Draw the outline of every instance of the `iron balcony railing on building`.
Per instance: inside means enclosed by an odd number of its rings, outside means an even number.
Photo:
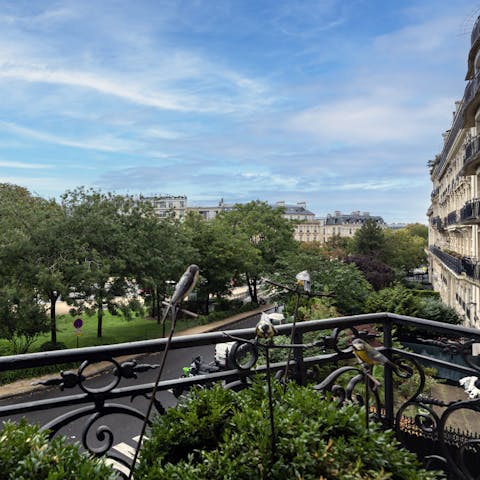
[[[480,199],[477,198],[467,202],[465,204],[460,210],[460,222],[468,224],[476,223],[480,222]]]
[[[476,135],[470,139],[467,143],[465,147],[464,162],[462,172],[463,175],[471,175],[475,174],[476,170],[480,164],[480,135]]]
[[[448,253],[443,251],[437,246],[431,245],[429,248],[430,252],[432,253],[439,259],[451,270],[455,273],[459,275],[466,272],[462,264],[462,259],[454,256]]]
[[[451,211],[447,216],[446,222],[448,226],[456,225],[458,223],[457,212],[455,211]]]
[[[298,322],[293,332],[294,352],[290,365],[293,377],[297,382],[322,394],[331,390],[337,400],[371,405],[369,418],[385,428],[393,428],[400,442],[419,456],[430,468],[447,470],[450,479],[471,480],[476,479],[480,454],[479,445],[480,419],[464,421],[465,416],[480,411],[480,398],[469,399],[463,389],[458,387],[460,378],[480,375],[480,362],[472,354],[472,345],[480,343],[480,330],[386,313]],[[50,390],[46,398],[4,401],[0,405],[0,417],[7,418],[22,415],[40,419],[39,412],[49,418],[43,427],[50,431],[52,437],[66,430],[71,433],[74,422],[80,423],[82,444],[85,449],[117,460],[123,478],[127,478],[129,463],[114,452],[115,437],[123,438],[130,420],[143,422],[146,410],[145,396],[151,395],[155,383],[141,379],[155,372],[159,365],[148,355],[165,351],[166,339],[15,356],[0,357],[0,371],[2,376],[11,371],[50,365],[71,364],[70,370],[62,372],[43,382]],[[251,356],[248,365],[233,363],[236,367],[214,373],[185,378],[166,379],[159,382],[155,403],[157,414],[164,413],[164,397],[170,389],[184,390],[194,385],[209,385],[213,382],[222,382],[226,388],[248,386],[251,377],[284,372],[287,361],[270,364],[270,370],[258,360],[259,343],[250,342],[255,336],[255,328],[220,332],[174,337],[171,346],[171,356],[182,356],[187,362],[201,347],[210,346],[212,353],[216,344],[235,339],[241,339],[231,351],[241,351],[241,346],[247,346]],[[365,369],[354,360],[351,343],[355,337],[374,343],[397,366],[385,365],[380,388],[369,388],[370,403],[365,395],[365,387],[370,380]],[[111,366],[93,385],[86,373],[91,365],[103,361]],[[292,336],[293,325],[277,326],[277,334]],[[438,377],[448,380],[449,384],[439,383],[432,387],[431,368],[435,369]],[[120,360],[125,355],[141,357],[137,359]],[[306,345],[305,334],[315,341]],[[138,436],[139,431],[130,431],[130,437]],[[401,341],[409,348],[399,347]]]
[[[442,219],[438,216],[437,217],[433,217],[431,220],[431,223],[432,227],[437,229],[438,230],[443,230],[443,223]]]
[[[458,275],[464,274],[473,280],[480,281],[480,262],[467,256],[455,256],[442,250],[438,246],[431,245],[428,250],[437,257],[446,266],[451,270]]]

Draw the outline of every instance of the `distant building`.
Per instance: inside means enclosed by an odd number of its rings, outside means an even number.
[[[353,237],[356,231],[360,229],[367,220],[372,220],[382,227],[387,227],[382,217],[378,216],[371,216],[369,212],[365,212],[355,211],[350,214],[343,214],[339,211],[335,211],[333,215],[329,214],[327,216],[324,220],[324,237],[323,241],[325,242],[334,236],[349,237]]]
[[[215,206],[193,206],[188,208],[188,212],[195,212],[200,214],[206,221],[211,220],[215,218],[218,213],[231,210],[234,208],[234,204],[226,204],[222,198],[219,203]]]
[[[138,200],[149,202],[153,207],[156,214],[161,218],[168,217],[172,217],[183,221],[187,210],[187,196],[177,196],[161,194],[144,195],[140,195]]]
[[[428,163],[432,183],[431,204],[427,212],[429,219],[429,248],[428,252],[430,281],[445,303],[454,308],[464,318],[464,325],[476,328],[480,327],[480,89],[480,16],[474,25],[471,37],[471,46],[467,61],[468,68],[466,76],[467,84],[461,100],[455,103],[451,126],[443,135],[443,147],[439,155]]]

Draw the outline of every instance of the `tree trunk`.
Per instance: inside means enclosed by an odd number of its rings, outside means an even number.
[[[208,315],[209,313],[209,306],[210,302],[209,297],[209,295],[208,292],[204,303],[204,311],[205,315]]]
[[[155,315],[157,320],[157,324],[160,324],[162,315],[162,309],[160,292],[158,286],[156,286],[154,290]]]
[[[246,278],[249,291],[249,293],[252,303],[254,303],[258,304],[257,291],[256,284],[257,284],[255,276],[252,280],[247,273],[246,274]]]
[[[103,312],[103,303],[101,297],[99,300],[97,312],[97,321],[98,319],[97,326],[97,336],[98,338],[102,337],[102,332]]]
[[[50,292],[50,322],[51,338],[51,342],[53,343],[57,343],[56,321],[56,303],[58,296],[59,295],[56,295],[52,292]]]

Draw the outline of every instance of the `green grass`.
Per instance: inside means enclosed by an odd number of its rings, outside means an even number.
[[[97,337],[97,316],[83,315],[73,317],[69,315],[64,315],[57,317],[57,341],[62,342],[69,348],[73,348],[77,346],[77,338],[73,324],[75,318],[81,318],[83,322],[81,334],[78,338],[78,343],[79,347],[93,346],[161,338],[162,338],[162,325],[157,324],[156,320],[149,318],[135,317],[131,320],[127,320],[119,314],[115,316],[105,311],[102,326],[102,338]],[[180,331],[190,327],[198,325],[198,321],[195,319],[182,320],[177,321],[176,332]],[[50,340],[50,334],[48,333],[39,337],[30,350],[35,351],[39,349],[40,345]],[[170,321],[167,321],[165,330],[168,336],[171,326]]]
[[[102,338],[97,337],[97,316],[84,314],[75,316],[67,315],[57,315],[57,342],[62,342],[69,348],[77,348],[77,338],[73,324],[75,318],[81,318],[83,322],[81,334],[78,338],[78,347],[94,346],[162,338],[162,325],[158,325],[155,319],[137,316],[131,320],[127,320],[121,315],[112,315],[108,312],[104,312],[102,332]],[[189,318],[177,320],[176,332],[204,323],[204,319]],[[38,351],[43,343],[50,341],[50,331],[39,336],[30,348],[28,353]],[[4,339],[0,339],[0,355],[11,355],[11,345]],[[168,335],[172,324],[168,319],[165,326],[166,335]]]

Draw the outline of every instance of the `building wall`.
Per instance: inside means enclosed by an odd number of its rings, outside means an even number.
[[[138,197],[140,200],[150,202],[156,213],[159,217],[172,217],[181,220],[184,218],[187,210],[187,196],[182,196],[164,195],[160,194],[158,195],[151,195]]]
[[[480,268],[479,235],[480,213],[479,187],[480,177],[480,128],[480,77],[478,61],[478,52],[480,44],[479,32],[480,32],[478,19],[472,34],[472,45],[468,58],[467,83],[462,100],[455,103],[451,127],[443,135],[444,142],[442,151],[433,161],[429,162],[432,183],[431,204],[427,214],[429,218],[429,248],[430,280],[435,290],[439,292],[443,301],[456,309],[463,319],[466,326],[480,327]]]

